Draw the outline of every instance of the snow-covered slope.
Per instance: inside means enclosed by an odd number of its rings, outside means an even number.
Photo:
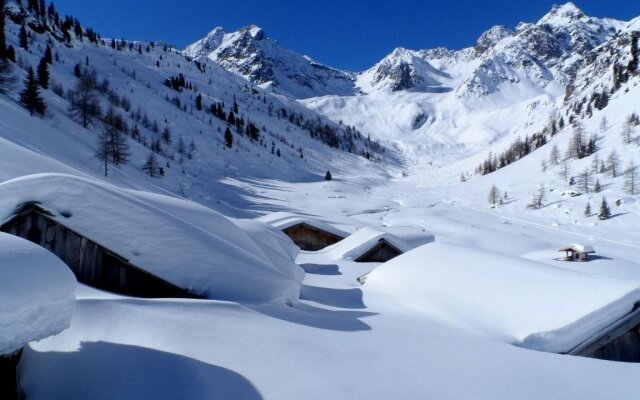
[[[95,78],[95,92],[104,115],[112,106],[115,115],[122,117],[131,155],[128,163],[110,166],[108,180],[119,185],[158,192],[167,192],[190,198],[232,215],[248,217],[236,187],[220,183],[226,179],[281,179],[291,181],[320,181],[328,168],[340,175],[353,166],[361,164],[365,170],[378,175],[381,168],[363,157],[377,160],[397,158],[391,152],[387,153],[364,134],[348,126],[336,123],[301,105],[282,96],[275,96],[254,86],[210,60],[191,61],[180,52],[160,44],[104,39],[89,40],[86,28],[81,36],[75,34],[73,27],[66,33],[54,18],[43,22],[18,7],[15,2],[8,2],[6,31],[9,44],[16,50],[17,60],[13,67],[17,82],[8,98],[0,98],[0,108],[3,146],[17,145],[33,151],[34,162],[10,163],[0,172],[5,180],[28,173],[47,172],[83,173],[97,177],[105,174],[95,155],[99,135],[105,130],[104,125],[97,118],[84,129],[80,119],[69,111],[71,97],[77,85],[76,69]],[[28,66],[36,68],[48,45],[51,49],[53,61],[49,68],[51,79],[49,90],[41,90],[48,107],[45,119],[33,118],[16,103]],[[164,174],[150,178],[141,168],[152,152]],[[19,28],[25,21],[30,37],[28,51],[19,47]],[[168,87],[167,82],[183,76],[184,86]],[[225,131],[230,128],[233,147],[226,146]],[[250,124],[259,130],[252,138],[247,131]],[[14,150],[0,150],[11,158]],[[202,110],[195,103],[200,95]]]
[[[402,255],[378,268],[368,275],[364,287],[366,297],[371,305],[383,298],[385,302],[394,301],[393,305],[386,304],[387,307],[405,307],[413,313],[424,313],[430,318],[450,319],[460,326],[480,330],[501,339],[524,347],[551,352],[568,352],[597,332],[631,312],[640,295],[637,282],[601,278],[553,267],[529,260],[470,249],[459,245],[433,243]]]

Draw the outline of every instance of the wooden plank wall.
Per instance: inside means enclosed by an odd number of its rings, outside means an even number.
[[[403,253],[383,239],[378,242],[377,245],[361,256],[354,261],[359,262],[385,262],[390,260]]]
[[[587,357],[605,360],[627,362],[632,362],[636,363],[640,362],[640,325],[636,325],[636,326],[606,345],[600,348]]]
[[[303,250],[311,251],[315,251],[323,249],[338,242],[343,239],[343,238],[334,234],[314,228],[306,224],[299,224],[283,230],[284,233],[291,238],[294,243]]]
[[[123,258],[72,230],[67,228],[43,213],[34,209],[23,212],[1,227],[0,230],[29,240],[47,249],[56,255],[69,266],[79,281],[99,289],[131,296],[150,298],[158,297],[163,298],[197,298],[197,296],[133,265]]]
[[[16,400],[20,399],[20,390],[17,372],[17,366],[22,354],[22,349],[15,353],[8,355],[0,355],[0,399],[12,400]]]

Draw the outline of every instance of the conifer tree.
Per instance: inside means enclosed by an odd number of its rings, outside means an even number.
[[[50,77],[49,75],[48,64],[46,61],[45,57],[42,57],[38,65],[37,70],[38,80],[41,87],[45,90],[49,88],[49,83]]]
[[[584,214],[586,217],[590,217],[591,215],[591,210],[590,203],[587,203],[584,213]]]
[[[7,60],[7,48],[6,44],[5,25],[4,2],[4,0],[0,0],[0,60]]]
[[[150,153],[146,161],[143,165],[142,168],[144,172],[148,175],[153,178],[159,177],[159,166],[155,156],[154,152],[150,152]]]
[[[25,25],[23,23],[20,28],[19,35],[19,43],[20,47],[24,49],[28,49],[28,36]]]
[[[4,0],[0,0],[0,94],[6,94],[11,90],[16,81],[16,79],[13,73],[13,68],[10,62],[12,58],[9,53],[9,50],[6,45],[5,26]]]
[[[170,144],[172,141],[172,136],[171,131],[168,126],[165,126],[165,127],[162,134],[162,138],[165,143]]]
[[[201,96],[200,92],[196,98],[195,102],[196,108],[198,111],[202,111],[203,107],[202,102],[202,94]]]
[[[53,62],[53,54],[50,46],[48,44],[45,50],[44,55],[43,57],[48,64],[52,64]]]
[[[70,94],[70,106],[69,110],[72,116],[79,120],[84,128],[87,128],[93,121],[101,116],[101,111],[98,97],[96,93],[96,78],[94,74],[84,73],[86,74],[81,75],[76,84],[76,88]]]
[[[605,220],[610,218],[611,216],[610,210],[605,198],[603,196],[598,217],[601,220]]]
[[[490,189],[488,196],[488,203],[490,207],[496,207],[499,201],[500,201],[500,197],[498,188],[497,188],[494,183]]]
[[[614,148],[609,155],[607,159],[607,168],[612,178],[614,178],[618,176],[620,171],[620,164],[621,162],[619,157],[615,149],[616,148]]]
[[[583,193],[589,193],[589,191],[591,184],[591,173],[589,169],[584,169],[578,176],[578,186]]]
[[[180,136],[179,139],[177,149],[178,153],[182,155],[186,155],[187,152],[185,143],[182,136]]]
[[[623,143],[627,144],[631,144],[633,140],[634,129],[632,116],[630,116],[625,119],[621,133],[621,137],[623,141]]]
[[[228,148],[232,148],[233,146],[233,135],[229,127],[227,127],[224,133],[225,146]]]
[[[543,207],[545,199],[546,199],[546,189],[544,185],[544,183],[541,183],[539,188],[536,194],[533,195],[531,201],[527,206],[527,208],[535,209],[539,209]]]
[[[124,121],[121,115],[118,114],[112,105],[108,110],[103,119],[104,127],[104,132],[106,132],[106,140],[109,141],[109,146],[111,153],[109,161],[115,165],[123,164],[127,162],[130,156],[128,140],[124,133],[126,129]]]
[[[11,63],[8,59],[0,59],[0,94],[5,94],[9,92],[13,87],[16,82],[16,78],[13,74],[13,67]]]
[[[554,143],[554,144],[551,149],[551,151],[549,157],[549,161],[552,166],[557,165],[560,163],[560,153],[557,144]]]
[[[25,85],[24,90],[20,94],[20,102],[30,113],[33,117],[34,114],[42,116],[46,111],[46,105],[44,100],[40,95],[38,82],[32,67],[30,66],[26,80],[24,81]]]
[[[629,73],[635,74],[638,68],[639,62],[639,53],[640,51],[638,47],[638,40],[640,33],[636,31],[632,33],[631,44],[631,59],[627,66]]]
[[[635,195],[640,193],[640,177],[638,171],[638,167],[632,160],[625,172],[624,191],[628,194]]]
[[[104,177],[108,176],[109,165],[111,157],[113,150],[112,146],[112,142],[109,137],[109,132],[105,130],[99,133],[96,151],[95,156],[102,162],[104,170]]]
[[[567,182],[569,182],[570,178],[571,171],[569,165],[568,159],[566,158],[562,160],[561,165],[561,169],[559,173],[559,176]]]
[[[234,125],[236,124],[236,119],[234,114],[233,111],[230,111],[228,114],[227,118],[226,118],[229,123],[229,124]]]
[[[328,170],[325,175],[325,181],[331,181],[333,178],[331,172]]]

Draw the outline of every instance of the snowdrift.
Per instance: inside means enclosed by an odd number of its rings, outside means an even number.
[[[72,273],[62,261],[44,249],[27,241],[4,233],[0,233],[0,356],[10,354],[18,350],[31,341],[39,340],[59,333],[69,327],[74,308],[76,281]]]
[[[296,302],[303,273],[294,262],[296,249],[283,234],[263,224],[253,221],[232,221],[214,211],[189,201],[150,193],[123,189],[95,180],[60,174],[39,174],[14,179],[0,184],[0,219],[6,221],[12,217],[17,207],[27,202],[36,202],[59,222],[123,257],[135,265],[180,287],[207,298],[244,302]]]
[[[480,331],[513,344],[532,349],[551,352],[567,352],[630,312],[640,297],[640,282],[625,281],[574,272],[519,258],[470,249],[463,246],[439,243],[433,243],[404,254],[380,266],[368,275],[364,289],[368,304],[379,302],[388,306],[389,300],[394,300],[407,308],[464,328]]]

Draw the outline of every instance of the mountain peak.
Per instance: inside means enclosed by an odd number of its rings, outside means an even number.
[[[252,38],[256,39],[257,40],[261,40],[265,38],[266,36],[263,29],[256,25],[252,24],[247,26],[246,26],[239,29],[239,32],[243,33],[246,32],[250,34]]]
[[[566,22],[583,18],[586,15],[575,4],[571,2],[566,3],[561,5],[553,5],[553,6],[549,13],[544,16],[539,22],[539,24],[551,23],[558,22]]]
[[[185,55],[193,58],[197,58],[206,55],[217,48],[221,44],[225,34],[223,27],[217,27],[210,31],[205,37],[190,45],[186,47],[184,51]]]

